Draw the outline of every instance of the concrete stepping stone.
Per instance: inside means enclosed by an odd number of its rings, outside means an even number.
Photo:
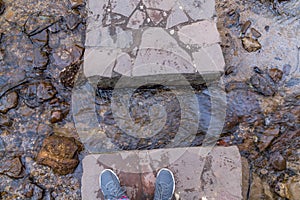
[[[192,83],[200,83],[209,82],[218,79],[223,71],[225,64],[220,46],[220,40],[218,31],[216,27],[215,6],[215,1],[198,0],[196,4],[185,0],[146,0],[142,1],[134,0],[105,0],[101,1],[95,0],[88,0],[88,14],[86,40],[86,49],[84,57],[84,73],[86,77],[98,76],[113,79],[123,76],[130,78],[152,76],[154,83],[156,76],[164,76],[167,81],[169,76],[173,74],[182,74]],[[107,83],[102,83],[108,86]]]
[[[242,170],[241,157],[237,147],[234,146],[230,147],[216,147],[204,158],[205,148],[200,147],[184,148],[162,149],[143,151],[123,151],[114,153],[100,154],[92,154],[85,157],[83,161],[82,194],[83,200],[89,200],[104,199],[98,184],[99,175],[103,169],[109,168],[114,170],[118,175],[120,179],[121,185],[126,187],[127,195],[133,200],[153,199],[155,180],[156,175],[160,168],[167,167],[174,173],[176,183],[175,198],[184,200],[199,199],[211,199],[234,200],[238,200],[242,199]]]

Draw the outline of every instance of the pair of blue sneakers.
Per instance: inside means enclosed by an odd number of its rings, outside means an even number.
[[[126,190],[122,187],[121,187],[119,179],[115,173],[111,170],[110,169],[106,169],[100,173],[99,181],[100,187],[104,196],[105,200],[129,200],[129,199],[126,195]],[[154,200],[171,200],[173,196],[175,188],[175,182],[173,173],[168,169],[164,168],[158,172],[156,179],[155,188]]]

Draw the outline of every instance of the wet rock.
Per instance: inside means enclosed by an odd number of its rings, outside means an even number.
[[[226,115],[226,122],[224,127],[224,131],[228,131],[230,132],[237,127],[239,123],[244,122],[250,124],[257,123],[261,121],[262,121],[261,111],[257,97],[253,92],[242,90],[234,90],[236,91],[231,91],[227,96],[228,101]]]
[[[15,108],[18,104],[18,94],[15,92],[12,92],[8,93],[2,97],[1,96],[0,103],[0,113],[4,113],[4,114],[8,112],[10,109]]]
[[[37,13],[39,14],[35,14],[29,15],[29,17],[25,24],[25,31],[28,35],[32,36],[39,33],[53,24],[56,20],[54,17],[50,16],[46,16],[41,14],[41,12]]]
[[[34,184],[32,184],[32,183],[28,181],[24,181],[22,185],[20,186],[21,190],[20,191],[21,195],[25,197],[26,198],[34,199],[38,200],[43,198],[43,189]]]
[[[55,111],[51,111],[51,115],[50,120],[51,123],[54,123],[62,121],[62,120],[64,116],[62,112],[63,111],[57,110],[53,110]]]
[[[276,84],[278,82],[282,79],[283,73],[284,72],[276,68],[272,68],[274,69],[269,69],[268,72],[268,74]]]
[[[77,64],[73,64],[69,66],[66,67],[60,74],[60,79],[62,84],[66,87],[73,88],[76,76],[80,68],[80,64],[78,62]]]
[[[0,127],[3,126],[11,126],[12,125],[12,121],[8,116],[1,114],[0,115]]]
[[[84,1],[85,0],[70,0],[72,10],[73,9],[80,7],[78,6],[83,6],[85,4]]]
[[[19,157],[16,158],[3,161],[1,161],[0,166],[0,174],[4,174],[10,177],[15,178],[22,178],[24,175],[23,170],[23,166],[21,161]]]
[[[77,28],[77,27],[81,22],[82,21],[79,15],[74,13],[71,13],[65,17],[66,24],[68,29],[73,30],[76,28]]]
[[[49,82],[41,82],[39,83],[35,83],[26,85],[26,86],[21,89],[20,94],[23,98],[26,105],[32,108],[39,106],[39,105],[45,101],[52,99],[55,96],[57,92],[53,85]]]
[[[68,48],[58,48],[53,54],[53,64],[57,66],[61,69],[63,69],[63,68],[71,65],[76,63],[81,59],[83,54],[84,48],[76,44]]]
[[[285,170],[287,165],[286,160],[278,151],[277,153],[273,154],[270,159],[272,166],[277,170],[282,171],[280,170]]]
[[[261,44],[255,39],[248,37],[244,37],[243,39],[242,37],[242,42],[244,49],[248,51],[249,52],[254,52],[260,49],[261,49]]]
[[[32,36],[31,35],[31,40],[36,44],[39,46],[44,47],[48,42],[49,37],[48,32],[47,30],[43,30],[43,31]]]
[[[72,173],[77,166],[79,162],[78,157],[78,155],[77,155],[80,150],[79,145],[75,140],[74,138],[62,137],[64,136],[51,135],[44,140],[42,147],[38,154],[37,159],[38,164],[41,164],[46,165],[50,167],[57,173],[61,175]]]
[[[274,138],[278,136],[280,131],[279,128],[269,128],[271,129],[267,129],[259,138],[259,142],[258,147],[260,151],[263,151],[270,145]]]
[[[260,38],[261,37],[261,33],[254,28],[251,28],[251,32],[252,36],[256,38]]]
[[[2,178],[2,181],[5,182],[5,187],[0,188],[0,198],[3,199],[11,200],[20,199],[26,199],[39,200],[43,199],[43,189],[42,189],[38,186],[28,179],[30,178],[21,179],[17,180],[9,178]]]
[[[4,13],[5,9],[5,5],[3,1],[4,0],[0,0],[0,15]]]
[[[41,82],[37,87],[37,97],[40,101],[44,101],[52,99],[56,94],[57,92],[53,85],[49,82]]]
[[[273,96],[275,94],[275,90],[271,82],[268,80],[263,76],[259,74],[255,74],[250,78],[250,82],[257,92],[265,96]]]
[[[44,50],[39,48],[35,48],[34,51],[34,68],[37,69],[41,70],[45,70],[48,64],[49,60],[48,56],[48,52],[44,51]]]

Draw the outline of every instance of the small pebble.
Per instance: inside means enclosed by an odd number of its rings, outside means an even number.
[[[256,40],[252,38],[248,37],[244,37],[243,39],[242,37],[242,43],[245,50],[249,52],[254,52],[259,50],[260,48],[261,50],[261,44]]]
[[[270,28],[268,25],[266,26],[265,27],[265,31],[268,32]]]
[[[282,78],[283,74],[284,73],[280,70],[276,68],[272,68],[274,69],[269,69],[268,72],[268,74],[275,83],[279,82]]]
[[[253,36],[256,38],[260,38],[261,37],[261,33],[254,28],[251,28],[252,37]]]
[[[246,21],[243,25],[241,29],[241,33],[244,34],[245,34],[251,25],[252,24],[250,20]]]
[[[225,74],[226,76],[231,74],[235,71],[235,67],[233,66],[229,66],[225,68]]]
[[[259,74],[263,74],[263,72],[259,67],[255,66],[253,69],[255,73]]]
[[[62,121],[63,117],[63,115],[62,111],[56,110],[57,111],[52,111],[51,114],[50,122],[53,123],[59,122]]]
[[[284,157],[279,153],[276,153],[272,155],[270,161],[271,159],[271,163],[274,168],[279,171],[285,170],[286,168],[286,161]]]

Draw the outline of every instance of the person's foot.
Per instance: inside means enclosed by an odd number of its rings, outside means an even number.
[[[99,177],[99,181],[100,187],[104,196],[105,200],[110,200],[121,199],[125,197],[125,190],[121,187],[119,179],[115,173],[111,170],[110,169],[106,169],[102,171]]]
[[[155,187],[155,191],[154,200],[170,200],[172,199],[175,188],[175,182],[173,173],[168,169],[164,168],[158,172],[156,179]]]

